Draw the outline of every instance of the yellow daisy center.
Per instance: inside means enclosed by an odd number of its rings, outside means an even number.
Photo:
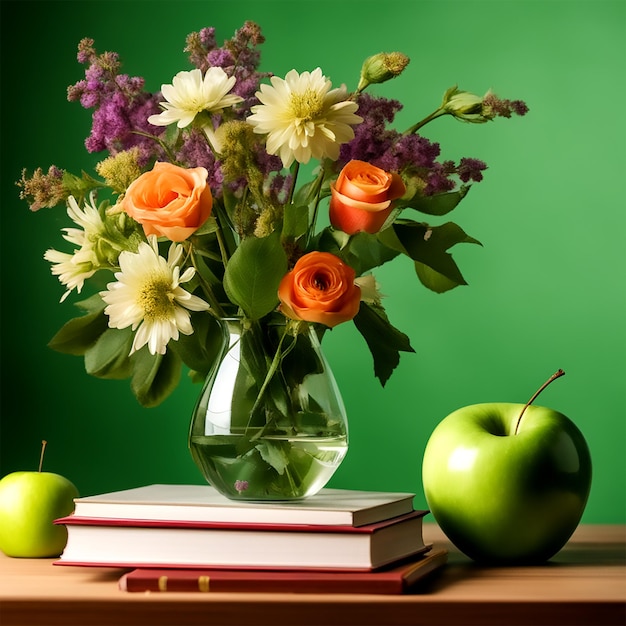
[[[322,96],[318,91],[310,88],[301,93],[292,93],[289,104],[290,110],[294,118],[305,122],[314,120],[320,116],[323,111],[324,105],[324,100]]]
[[[171,282],[164,277],[156,276],[145,282],[139,291],[138,296],[138,302],[144,312],[144,319],[151,321],[155,321],[171,319],[175,308],[171,291]]]

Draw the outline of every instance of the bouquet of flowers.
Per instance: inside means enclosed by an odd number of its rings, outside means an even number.
[[[85,78],[68,88],[68,99],[93,110],[91,133],[85,143],[87,151],[106,154],[93,174],[75,175],[56,166],[22,174],[20,194],[33,211],[65,204],[72,225],[62,230],[69,252],[50,249],[44,254],[68,295],[89,292],[75,303],[79,310],[50,341],[53,349],[84,357],[87,373],[104,378],[129,378],[136,398],[146,407],[159,404],[178,386],[184,363],[195,380],[204,380],[221,353],[223,318],[241,316],[247,328],[263,327],[271,321],[285,321],[283,337],[294,339],[313,327],[319,338],[336,326],[352,320],[372,353],[375,374],[383,386],[399,363],[400,352],[413,352],[409,339],[388,320],[372,270],[397,258],[409,259],[422,286],[440,293],[466,283],[449,250],[458,243],[479,243],[451,221],[429,226],[424,216],[444,217],[465,197],[471,184],[482,180],[486,164],[476,158],[462,158],[459,163],[440,159],[440,147],[422,135],[423,126],[442,115],[477,124],[528,112],[524,102],[502,99],[489,91],[483,98],[454,87],[447,90],[438,108],[403,132],[391,128],[402,103],[365,93],[369,86],[395,78],[404,71],[410,59],[398,52],[377,54],[365,60],[353,90],[333,86],[320,68],[302,72],[292,70],[283,78],[259,71],[262,34],[259,25],[247,22],[219,48],[213,27],[188,35],[185,49],[193,69],[180,71],[157,94],[145,91],[143,78],[123,75],[118,54],[97,52],[91,39],[80,41],[77,60],[86,66]],[[276,363],[289,351],[288,340],[278,343]],[[314,165],[309,180],[300,180],[309,161]]]

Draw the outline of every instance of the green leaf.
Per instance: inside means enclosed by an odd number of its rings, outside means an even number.
[[[92,190],[103,186],[102,182],[97,180],[83,171],[81,172],[82,176],[80,177],[66,171],[63,174],[63,188],[73,196],[80,199],[86,197],[89,193]]]
[[[191,321],[194,331],[191,335],[180,335],[178,341],[171,341],[168,345],[168,349],[176,353],[186,366],[197,373],[199,378],[204,379],[221,352],[224,341],[224,332],[218,320],[205,312],[191,314]]]
[[[132,358],[132,370],[131,389],[139,402],[144,406],[150,408],[158,405],[175,390],[180,379],[182,365],[181,360],[172,350],[167,350],[165,355],[152,355],[145,345],[141,350],[135,353]]]
[[[385,245],[378,237],[378,235],[372,235],[364,232],[360,232],[352,236],[346,246],[339,255],[346,263],[354,268],[358,276],[376,267],[378,267],[398,256],[398,251],[392,249]]]
[[[321,170],[316,177],[307,183],[299,187],[294,195],[294,204],[303,206],[312,207],[325,195],[322,189],[325,178],[324,174]]]
[[[309,226],[309,207],[301,205],[297,206],[293,204],[288,204],[284,210],[282,235],[285,240],[290,241],[294,241],[306,234]]]
[[[424,264],[419,262],[414,263],[416,273],[421,283],[430,290],[436,293],[443,293],[459,286],[459,283],[448,278],[442,274]]]
[[[99,337],[95,344],[85,351],[85,366],[87,373],[96,377],[108,379],[121,379],[129,377],[132,371],[129,354],[132,345],[133,335],[130,327],[121,330],[109,328]]]
[[[241,308],[249,319],[256,320],[271,312],[278,304],[277,292],[280,281],[287,271],[287,258],[280,241],[280,233],[275,232],[267,237],[261,238],[250,237],[243,240],[229,261],[226,270],[224,278],[224,286],[229,299]]]
[[[225,297],[223,289],[221,274],[217,275],[214,271],[223,272],[223,268],[221,258],[217,261],[208,257],[203,254],[197,254],[194,265],[197,273],[193,280],[198,279],[198,282],[204,281],[212,291],[217,299]]]
[[[314,249],[324,252],[329,252],[337,255],[348,243],[350,239],[350,235],[339,230],[336,230],[330,227],[326,227],[316,235],[312,242]]]
[[[265,440],[258,443],[256,447],[264,461],[274,469],[279,475],[283,475],[290,461],[289,454],[291,447],[291,443],[284,441],[273,441]]]
[[[467,194],[470,188],[470,185],[463,185],[458,190],[427,196],[419,192],[417,193],[409,200],[402,202],[401,206],[404,207],[412,208],[426,214],[436,216],[442,216],[452,211],[461,201]]]
[[[383,308],[362,302],[359,312],[354,319],[354,324],[366,341],[374,361],[374,371],[376,376],[384,386],[399,363],[400,357],[399,352],[414,352],[409,339],[406,335],[391,325]]]
[[[197,236],[207,235],[216,232],[219,228],[219,224],[214,216],[210,216],[204,223],[204,224],[193,233],[195,238]]]
[[[75,302],[75,306],[89,313],[93,313],[101,311],[105,308],[106,304],[103,300],[99,294],[95,294],[84,300]]]
[[[439,226],[431,227],[423,223],[402,220],[379,234],[386,244],[410,257],[415,263],[416,273],[425,286],[439,293],[446,291],[460,285],[467,284],[451,254],[446,251],[458,243],[472,243],[480,245],[479,241],[469,236],[455,223],[449,222]]]
[[[333,253],[354,269],[357,277],[374,268],[380,266],[396,257],[402,251],[392,249],[375,234],[360,232],[351,236],[328,227],[320,233],[317,243],[318,250]]]
[[[310,336],[306,333],[302,333],[291,339],[296,344],[283,356],[280,368],[283,377],[288,387],[295,388],[302,383],[307,375],[321,374],[324,370],[324,366],[317,351],[313,347]]]
[[[104,312],[104,302],[97,296],[102,306],[92,312],[70,320],[55,334],[48,344],[49,347],[59,352],[79,356],[84,355],[87,350],[95,344],[98,339],[108,328],[108,319]]]

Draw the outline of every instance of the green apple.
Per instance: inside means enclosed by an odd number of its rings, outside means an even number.
[[[423,458],[423,485],[429,509],[442,530],[457,548],[476,561],[489,563],[516,564],[544,562],[552,557],[564,546],[579,523],[585,507],[591,486],[591,457],[585,438],[575,424],[563,414],[548,408],[529,406],[541,390],[565,372],[560,370],[546,382],[526,405],[510,403],[490,403],[473,405],[455,411],[438,424],[428,441]]]
[[[79,494],[73,483],[59,474],[41,471],[41,463],[39,471],[17,471],[4,476],[0,481],[0,550],[10,557],[55,557],[60,555],[67,543],[67,530],[65,526],[53,524],[54,520],[72,513],[74,509],[74,500]]]

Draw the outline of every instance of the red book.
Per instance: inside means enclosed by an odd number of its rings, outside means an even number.
[[[389,567],[369,572],[282,570],[254,570],[204,569],[196,570],[139,568],[125,574],[119,580],[119,589],[130,592],[252,592],[267,593],[349,593],[400,594],[410,592],[426,576],[442,567],[447,561],[447,550],[438,549]]]
[[[68,542],[57,564],[126,567],[200,568],[289,569],[313,568],[330,569],[372,570],[429,550],[422,537],[422,520],[427,511],[415,511],[383,522],[356,527],[350,526],[276,524],[106,519],[82,517],[71,515],[56,521],[68,528]]]

